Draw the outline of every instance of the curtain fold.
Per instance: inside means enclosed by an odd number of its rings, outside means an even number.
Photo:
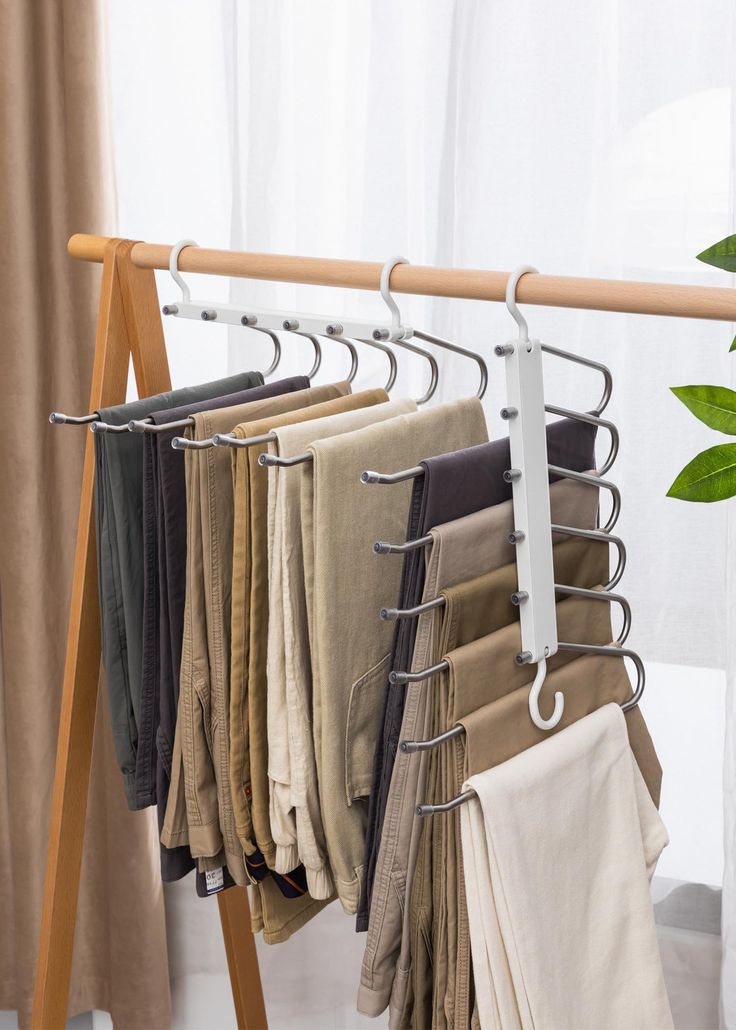
[[[0,741],[0,1009],[18,1009],[20,1025],[28,1025],[33,992],[84,444],[86,430],[47,424],[50,409],[82,413],[88,408],[100,270],[69,260],[65,243],[72,232],[110,232],[113,227],[113,203],[101,2],[92,0],[20,3],[15,0],[0,0],[0,338],[3,344],[0,389]],[[170,1006],[162,890],[159,878],[155,827],[148,813],[128,813],[115,762],[104,689],[100,691],[70,996],[70,1013],[105,1008],[120,1027],[168,1027]]]

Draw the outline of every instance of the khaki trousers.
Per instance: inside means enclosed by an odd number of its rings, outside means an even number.
[[[268,534],[268,473],[257,463],[264,446],[232,449],[233,488],[236,520],[232,572],[232,657],[230,703],[230,780],[237,832],[248,855],[256,847],[261,851],[269,868],[275,869],[276,850],[270,827],[268,775],[267,680],[267,641],[269,617]],[[275,406],[258,419],[244,420],[236,427],[235,435],[242,439],[268,434],[277,426],[303,422],[365,406],[373,400],[370,393],[351,395],[349,384],[341,383],[312,390],[312,403],[297,407]],[[295,862],[286,873],[297,867]]]
[[[425,788],[419,782],[423,767],[421,756],[397,754],[381,839],[358,997],[358,1010],[375,1017],[387,1007],[393,989],[392,1018],[400,1019],[410,963],[408,914],[405,903],[416,861],[422,822],[414,818],[415,807]],[[513,510],[510,500],[431,530],[432,544],[428,551],[423,601],[437,596],[440,591],[512,562],[516,556],[506,537],[513,527]],[[590,529],[595,525],[599,489],[578,482],[560,481],[550,487],[551,512],[554,523]],[[428,736],[426,723],[428,683],[408,685],[401,738],[414,739]],[[441,612],[435,611],[419,617],[412,666],[414,672],[438,662],[434,627],[441,625]]]
[[[409,911],[411,960],[411,973],[401,1022],[403,1026],[424,1028],[432,1025],[440,1015],[435,1003],[436,994],[433,975],[435,912],[439,921],[443,916],[443,888],[439,870],[448,853],[446,820],[431,820],[424,828],[410,895],[407,899]],[[442,592],[446,600],[437,653],[443,655],[518,620],[518,608],[511,604],[510,596],[517,583],[516,562]],[[608,544],[573,539],[554,545],[555,582],[575,586],[592,587],[608,578]],[[426,755],[425,800],[439,799],[443,787],[442,776],[443,749],[434,749]],[[430,688],[430,715],[427,735],[432,736],[448,728],[443,717],[445,709],[441,695],[442,680],[437,680]]]
[[[361,471],[371,468],[391,472],[415,465],[420,459],[486,441],[487,433],[481,404],[475,398],[444,404],[430,410],[407,415],[345,435],[316,442],[309,448],[313,455],[313,495],[305,491],[301,500],[314,508],[304,512],[303,540],[306,565],[313,569],[310,624],[313,685],[313,727],[322,816],[330,862],[340,900],[348,914],[356,911],[361,881],[368,800],[372,779],[373,758],[381,720],[390,661],[392,626],[378,618],[380,608],[397,600],[401,570],[400,563],[377,558],[371,548],[376,539],[402,540],[411,483],[366,486],[360,482]]]
[[[275,467],[269,471],[269,518],[274,521],[273,533],[269,526],[270,612],[268,631],[268,717],[270,814],[273,839],[276,843],[276,870],[293,869],[295,853],[304,865],[310,893],[315,898],[329,897],[334,890],[322,823],[312,729],[312,687],[302,542],[301,489],[305,475],[311,484],[311,465],[305,463],[282,469]],[[276,440],[269,444],[269,451],[286,457],[301,454],[316,440],[350,432],[414,410],[415,402],[408,400],[388,401],[384,390],[373,391],[376,406],[275,429]]]
[[[178,715],[172,764],[172,779],[161,841],[166,847],[189,845],[200,869],[226,864],[236,883],[248,883],[243,848],[236,831],[229,777],[230,606],[233,545],[233,502],[230,457],[226,449],[211,448],[201,451],[186,451],[187,506],[187,576]],[[218,432],[228,432],[243,419],[260,417],[287,404],[297,408],[325,400],[324,387],[194,415],[194,426],[186,432],[196,439],[208,438]],[[307,896],[299,899],[285,899],[271,882],[260,890],[253,929],[264,928],[264,940],[282,940],[318,911],[317,903]]]

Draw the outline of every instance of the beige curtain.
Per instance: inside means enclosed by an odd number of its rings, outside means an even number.
[[[85,429],[50,426],[46,419],[52,408],[75,413],[87,411],[100,269],[75,264],[66,256],[66,238],[74,231],[109,232],[112,228],[112,177],[106,128],[100,0],[0,0],[0,1008],[18,1009],[21,1026],[29,1023],[37,945]],[[100,695],[70,1000],[70,1014],[95,1008],[107,1009],[118,1027],[160,1027],[169,1025],[170,1009],[163,902],[152,813],[128,813],[114,759],[103,688]]]

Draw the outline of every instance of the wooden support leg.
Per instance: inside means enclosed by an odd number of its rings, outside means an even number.
[[[100,629],[95,538],[93,516],[94,450],[92,435],[88,434],[85,454],[56,761],[40,941],[31,1026],[39,1030],[63,1027],[66,1019],[80,873],[84,835],[100,664]],[[112,239],[105,250],[89,411],[125,399],[130,348],[127,336],[117,264],[124,242]]]
[[[90,433],[85,454],[55,772],[39,950],[32,1018],[33,1030],[60,1030],[66,1019],[90,773],[101,650],[93,498],[94,476],[94,444]],[[170,390],[170,379],[153,271],[136,268],[129,256],[135,241],[110,240],[105,249],[89,411],[125,401],[129,360],[132,355],[139,397]],[[238,1026],[244,1030],[259,1030],[267,1025],[246,889],[233,887],[218,898]]]

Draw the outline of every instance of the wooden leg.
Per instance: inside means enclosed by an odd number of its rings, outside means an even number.
[[[31,1025],[38,1030],[54,1030],[65,1026],[79,884],[85,825],[100,663],[100,630],[95,538],[93,519],[94,450],[92,435],[88,435],[85,455],[56,761],[39,951]],[[105,250],[91,394],[90,411],[125,398],[130,348],[126,331],[118,274],[118,259],[122,241],[112,240]]]
[[[222,892],[217,896],[238,1028],[242,1030],[267,1030],[267,1021],[254,935],[250,928],[250,909],[246,887],[236,887]]]
[[[90,774],[101,651],[94,512],[94,442],[89,434],[85,454],[57,750],[39,950],[31,1027],[35,1030],[62,1030],[66,1020]],[[171,385],[153,271],[136,268],[130,257],[134,241],[110,240],[105,250],[89,411],[125,401],[129,360],[132,355],[139,397],[169,390]],[[267,1026],[255,944],[250,928],[250,914],[246,888],[233,888],[217,896],[238,1023],[241,1030],[260,1030]]]

